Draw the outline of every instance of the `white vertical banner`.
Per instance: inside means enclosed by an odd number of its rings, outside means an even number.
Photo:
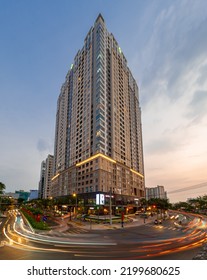
[[[105,203],[105,198],[104,194],[96,194],[96,205],[104,205]]]

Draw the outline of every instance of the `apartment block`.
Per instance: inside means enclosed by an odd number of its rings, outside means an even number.
[[[136,82],[129,68],[125,57],[113,34],[109,33],[102,15],[100,14],[86,36],[82,49],[78,51],[70,68],[61,89],[57,104],[54,156],[54,176],[52,180],[52,197],[71,195],[75,193],[80,195],[89,194],[94,198],[95,194],[101,192],[105,194],[112,193],[118,196],[129,196],[131,201],[145,196],[144,168],[142,136],[141,111],[139,103],[139,90]]]
[[[156,198],[167,199],[167,194],[164,188],[164,186],[159,186],[159,185],[156,187],[146,188],[146,199],[148,200],[152,198]]]
[[[42,199],[46,199],[51,197],[51,192],[52,192],[51,188],[51,184],[53,176],[54,157],[53,155],[48,155],[46,159],[41,163],[40,178],[38,192],[38,197]]]

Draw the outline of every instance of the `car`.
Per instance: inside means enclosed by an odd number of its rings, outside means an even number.
[[[135,215],[139,215],[143,212],[141,211],[137,211],[136,210]]]
[[[154,224],[162,224],[162,220],[160,219],[155,219]]]

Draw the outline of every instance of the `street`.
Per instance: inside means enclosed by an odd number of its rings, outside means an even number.
[[[155,225],[151,219],[145,223],[137,217],[133,222],[123,228],[119,225],[114,226],[104,225],[92,225],[73,221],[69,225],[63,220],[59,228],[55,228],[54,230],[37,233],[33,232],[22,220],[17,222],[15,210],[7,218],[1,219],[0,224],[1,233],[0,237],[1,243],[1,252],[0,259],[9,260],[16,260],[20,259],[31,260],[44,260],[60,259],[58,260],[75,259],[115,259],[125,260],[148,259],[192,259],[199,250],[206,239],[206,223],[195,217],[186,227],[181,227],[175,226],[174,220],[169,220],[163,221],[162,225]]]

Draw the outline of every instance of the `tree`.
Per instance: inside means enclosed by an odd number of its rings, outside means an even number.
[[[4,193],[4,189],[6,188],[4,184],[1,182],[0,183],[0,195]],[[0,197],[0,212],[1,214],[2,206],[2,197]]]
[[[145,198],[141,198],[140,201],[140,203],[142,207],[146,207],[147,205],[147,200]]]
[[[207,211],[207,197],[205,194],[204,196],[200,196],[196,198],[189,199],[189,203],[191,206],[192,207],[193,207],[195,212],[206,211]]]
[[[1,181],[0,184],[0,194],[3,194],[5,189],[6,189],[6,187]]]
[[[170,205],[169,201],[167,200],[169,199],[159,198],[152,198],[148,200],[148,205],[153,206],[151,207],[155,206],[157,210],[157,215],[158,215],[159,210],[162,218],[162,214],[166,212],[165,211],[169,209]]]

